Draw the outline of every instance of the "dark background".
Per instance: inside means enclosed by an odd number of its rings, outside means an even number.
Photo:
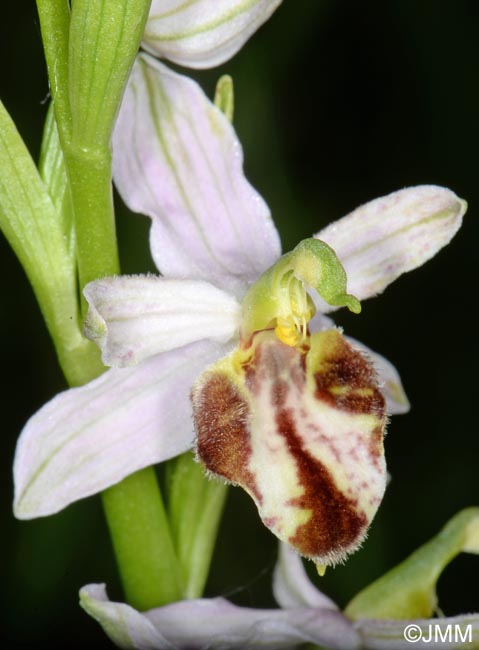
[[[286,249],[365,201],[411,184],[434,183],[448,186],[470,202],[464,225],[452,243],[426,266],[400,279],[382,296],[364,304],[361,316],[342,314],[337,319],[347,332],[391,359],[399,369],[413,407],[410,414],[393,418],[385,445],[392,481],[365,545],[345,566],[329,571],[319,584],[343,606],[357,591],[429,538],[460,508],[479,503],[477,424],[477,316],[475,312],[479,191],[477,180],[478,132],[479,4],[471,0],[444,2],[408,0],[287,0],[233,61],[213,71],[192,74],[212,93],[215,80],[224,71],[234,75],[236,94],[235,124],[245,149],[247,175],[269,203]],[[0,285],[2,364],[1,544],[0,629],[8,648],[111,647],[98,627],[77,606],[77,589],[88,582],[107,582],[111,596],[121,598],[99,498],[95,497],[73,505],[58,516],[30,522],[17,522],[11,514],[12,487],[11,468],[16,438],[27,418],[65,385],[29,286],[7,243],[0,241]],[[48,89],[34,1],[3,6],[0,27],[0,95],[35,157],[38,153]],[[238,490],[231,490],[207,594],[224,594],[242,605],[271,606],[270,579],[276,551],[275,539],[260,525],[254,505]],[[452,563],[439,582],[440,605],[447,615],[479,610],[477,583],[479,558],[463,555]],[[131,273],[152,269],[147,243],[148,221],[120,211],[118,223],[123,269]]]

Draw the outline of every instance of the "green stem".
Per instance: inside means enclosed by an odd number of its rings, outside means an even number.
[[[108,149],[89,150],[79,147],[69,147],[65,153],[74,210],[78,270],[80,287],[95,279],[109,275],[119,274],[120,270],[115,227],[111,180],[111,155]]]
[[[60,143],[64,158],[74,226],[74,238],[80,292],[86,283],[100,277],[120,273],[112,198],[110,137],[128,75],[138,49],[149,10],[150,0],[75,0],[71,16],[68,0],[37,0],[38,9]],[[178,565],[170,533],[170,529],[154,470],[150,468],[136,473],[103,493],[104,508],[127,598],[130,603],[139,609],[147,609],[179,599],[182,593]],[[64,349],[60,355],[65,374],[72,386],[92,380],[104,370],[98,363],[97,351],[92,351],[88,341],[86,348]]]
[[[167,463],[168,507],[174,541],[184,580],[184,590],[183,594],[185,598],[197,598],[202,595],[207,578],[216,540],[217,533],[227,494],[227,486],[220,482],[206,478],[203,468],[195,462],[191,453],[187,453]]]
[[[127,599],[130,604],[141,611],[181,599],[181,586],[175,553],[169,531],[169,525],[153,467],[147,468],[128,477],[118,484],[105,491],[102,496],[115,551]]]
[[[197,598],[202,596],[208,575],[216,542],[218,530],[227,495],[227,486],[214,480],[209,481],[204,476],[205,486],[202,508],[198,516],[194,537],[179,547],[178,553],[180,558],[188,569],[184,591],[184,598]]]
[[[39,16],[45,55],[49,77],[51,94],[54,101],[55,115],[62,142],[68,141],[71,131],[71,113],[68,92],[68,53],[69,43],[70,9],[69,0],[37,0],[37,8]]]

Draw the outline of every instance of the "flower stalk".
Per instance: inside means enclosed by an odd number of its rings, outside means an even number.
[[[40,21],[42,39],[47,66],[52,99],[54,103],[55,116],[61,139],[63,143],[67,142],[71,133],[71,114],[69,96],[68,73],[68,56],[70,25],[70,8],[68,0],[37,0],[37,9]]]
[[[167,479],[169,504],[168,511],[177,554],[184,580],[183,597],[187,599],[202,597],[208,575],[220,521],[227,495],[227,485],[215,480],[206,479],[202,467],[194,461],[191,453],[187,453],[167,463]]]
[[[203,593],[213,554],[220,520],[223,512],[228,490],[227,485],[215,480],[207,480],[201,466],[194,461],[191,453],[187,453],[168,462],[166,466],[169,502],[169,516],[176,549],[184,581],[183,598],[199,598]],[[224,113],[230,123],[232,122],[234,109],[234,90],[232,78],[226,75],[218,79],[214,100],[215,105]]]
[[[123,584],[127,601],[141,611],[182,599],[181,577],[170,532],[170,527],[155,472],[151,466],[132,475],[102,493],[102,499]]]
[[[71,222],[68,229],[80,289],[91,280],[120,272],[115,226],[111,182],[112,177],[110,140],[114,123],[126,82],[140,43],[150,6],[150,0],[118,1],[76,0],[71,12],[68,1],[37,0],[38,9],[58,132],[56,137],[51,136],[54,125],[45,131],[44,159],[53,158],[52,150],[57,149],[60,171],[49,185],[52,199],[65,212],[65,201],[70,209]],[[148,468],[136,473],[103,493],[103,504],[127,599],[139,609],[146,609],[181,598],[180,578],[169,529],[169,525],[154,469]],[[59,342],[56,329],[50,328],[58,348],[63,370],[71,387],[87,383],[103,372],[97,349],[80,336],[78,307],[75,322],[77,336],[83,345],[72,346],[70,341]],[[71,287],[71,296],[77,304],[76,288]],[[58,178],[62,173],[64,182],[59,184]]]

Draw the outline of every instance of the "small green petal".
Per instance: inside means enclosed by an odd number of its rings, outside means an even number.
[[[228,75],[223,75],[218,80],[215,91],[214,103],[222,112],[227,118],[230,123],[233,123],[234,107],[234,90],[232,77]]]
[[[426,618],[432,616],[437,606],[436,585],[439,576],[450,561],[461,552],[479,554],[479,508],[474,507],[463,510],[453,517],[437,535],[417,550],[404,561],[360,592],[349,604],[345,610],[346,615],[355,620],[366,618],[371,619],[393,619]]]

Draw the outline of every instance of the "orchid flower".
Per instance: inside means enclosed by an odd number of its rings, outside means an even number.
[[[119,647],[158,650],[206,649],[241,650],[268,648],[277,650],[295,648],[306,642],[317,644],[324,648],[343,650],[407,650],[413,640],[418,648],[432,647],[429,639],[438,636],[441,648],[476,648],[479,641],[479,614],[469,614],[452,617],[431,618],[437,606],[436,583],[444,567],[460,552],[479,553],[479,508],[470,508],[460,512],[447,523],[440,533],[405,560],[357,595],[342,613],[336,604],[313,585],[307,575],[300,557],[288,546],[281,544],[273,579],[273,593],[282,610],[264,610],[239,607],[222,598],[183,601],[142,613],[125,604],[109,602],[104,585],[87,585],[80,592],[80,603],[85,610],[102,625],[105,631]]]
[[[361,349],[346,340],[326,316],[318,315],[304,283],[318,290],[324,300],[316,300],[323,314],[344,304],[357,311],[359,301],[377,294],[400,275],[424,263],[450,241],[460,225],[466,204],[447,189],[434,186],[412,187],[366,204],[299,245],[294,252],[280,258],[279,238],[264,201],[243,177],[241,147],[227,118],[206,98],[196,83],[171,71],[144,54],[135,63],[114,134],[114,176],[119,191],[130,208],[153,218],[149,244],[161,276],[111,277],[93,282],[84,289],[90,308],[85,331],[100,346],[104,363],[114,367],[87,385],[62,392],[30,419],[19,439],[14,466],[16,516],[25,519],[54,513],[76,500],[103,490],[144,466],[164,461],[193,447],[194,439],[190,393],[193,385],[200,458],[208,439],[208,410],[215,399],[225,396],[221,410],[210,415],[227,423],[225,436],[231,436],[231,394],[244,396],[242,443],[235,451],[226,445],[209,470],[245,487],[255,499],[264,521],[278,536],[321,564],[340,561],[360,543],[381,499],[386,480],[382,438],[385,420],[384,393],[391,414],[408,408],[398,375],[389,363],[368,351],[380,380]],[[281,400],[295,408],[288,430],[298,432],[297,448],[280,443],[275,458],[284,462],[285,481],[260,457],[279,440],[266,434],[275,417],[277,426]],[[314,469],[327,503],[301,499],[301,487],[309,495],[314,485],[306,480]],[[217,396],[205,388],[217,372],[226,380]],[[312,509],[321,522],[319,540],[307,527]],[[273,385],[278,394],[273,411],[267,399]],[[249,457],[248,445],[254,444],[259,454]],[[304,436],[311,425],[315,434],[309,442]],[[215,440],[221,442],[221,428],[214,429]],[[291,515],[283,518],[288,501]],[[294,380],[306,365],[307,373]]]

